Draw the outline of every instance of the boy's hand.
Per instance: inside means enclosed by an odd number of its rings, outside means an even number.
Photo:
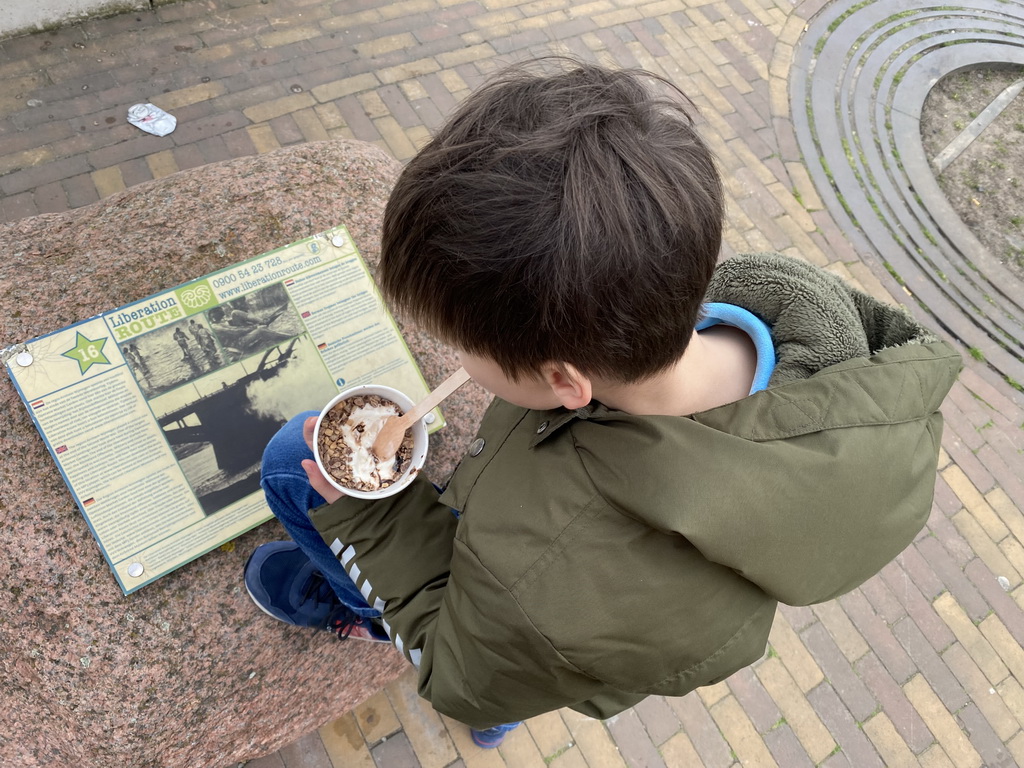
[[[312,488],[324,498],[326,502],[332,503],[338,500],[343,494],[331,485],[319,468],[315,460],[311,459],[302,460],[302,466],[307,475]],[[313,441],[313,436],[316,423],[316,417],[310,417],[305,420],[303,427],[303,435],[306,443],[310,450],[315,452]]]

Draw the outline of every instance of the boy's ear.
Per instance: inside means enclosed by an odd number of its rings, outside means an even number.
[[[573,410],[586,406],[591,402],[593,395],[592,383],[590,378],[568,363],[547,363],[542,368],[542,376],[563,407]]]

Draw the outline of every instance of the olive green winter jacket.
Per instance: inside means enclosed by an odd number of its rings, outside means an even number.
[[[393,641],[419,668],[419,691],[439,711],[477,728],[513,721],[565,706],[596,717],[608,717],[652,694],[680,695],[723,678],[762,656],[778,602],[801,605],[829,600],[863,583],[906,547],[921,529],[930,511],[942,423],[938,408],[962,365],[957,354],[902,311],[854,291],[831,274],[782,256],[761,254],[730,259],[718,268],[707,299],[744,306],[771,326],[778,361],[769,388],[739,401],[687,417],[633,416],[595,403],[578,411],[530,411],[496,400],[487,411],[474,444],[441,497],[423,477],[401,494],[375,503],[346,498],[311,512],[315,524],[370,602],[382,609]]]

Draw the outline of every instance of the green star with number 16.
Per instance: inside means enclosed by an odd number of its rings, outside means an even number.
[[[104,338],[93,340],[89,339],[80,333],[76,331],[76,346],[60,354],[76,361],[80,367],[80,373],[84,374],[93,364],[111,364],[102,351],[103,347],[108,339]]]

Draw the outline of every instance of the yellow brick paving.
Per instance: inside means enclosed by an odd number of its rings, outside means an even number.
[[[299,142],[346,138],[370,141],[403,162],[410,157],[449,111],[489,74],[507,63],[543,53],[567,54],[617,66],[643,66],[679,84],[701,108],[706,133],[725,174],[729,218],[723,253],[774,249],[818,263],[875,296],[900,303],[908,297],[887,275],[876,256],[858,253],[840,233],[795,150],[788,81],[794,49],[825,0],[402,0],[342,0],[333,4],[300,0],[192,0],[89,23],[84,50],[70,43],[84,36],[78,29],[0,41],[0,221],[65,209],[207,161],[264,152]],[[275,753],[249,762],[249,768],[379,768],[383,745],[399,740],[409,762],[382,768],[624,768],[628,766],[950,766],[962,768],[1024,764],[1024,471],[1024,398],[971,359],[944,412],[947,421],[933,513],[926,530],[888,572],[846,599],[811,608],[783,608],[766,654],[747,675],[601,723],[568,710],[539,716],[511,734],[500,750],[484,751],[473,746],[464,728],[419,700],[412,670],[351,711]],[[122,113],[129,104],[149,99],[179,116],[179,132],[158,142],[125,130]],[[220,117],[220,133],[188,132],[192,122]],[[151,47],[169,63],[146,58]]]

